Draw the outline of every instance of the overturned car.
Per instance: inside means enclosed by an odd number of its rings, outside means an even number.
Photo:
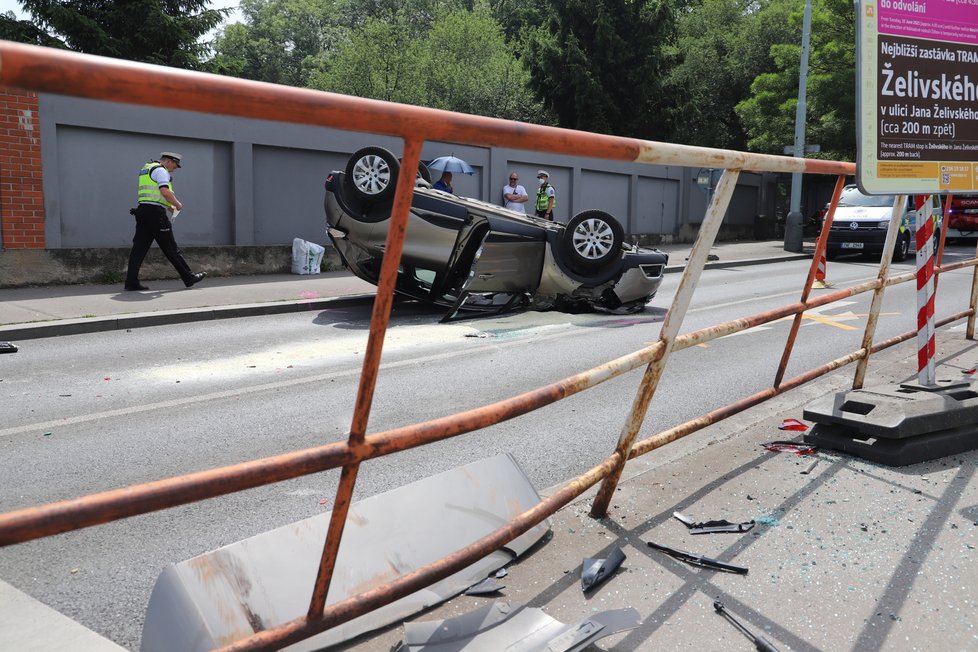
[[[417,176],[396,287],[399,294],[448,308],[445,320],[455,317],[460,311],[499,312],[520,308],[629,313],[642,310],[659,288],[668,258],[665,253],[624,244],[622,227],[611,215],[599,210],[583,210],[565,225],[511,211],[496,205],[431,189],[428,169],[422,163]],[[377,285],[390,218],[393,197],[400,164],[396,156],[384,148],[366,147],[352,154],[344,171],[332,171],[326,178],[325,208],[328,236],[346,266],[361,279]]]

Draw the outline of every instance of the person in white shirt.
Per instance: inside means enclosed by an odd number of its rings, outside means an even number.
[[[515,212],[526,214],[523,204],[528,201],[528,194],[524,187],[518,184],[519,178],[517,172],[512,172],[509,177],[509,184],[502,189],[504,207]]]

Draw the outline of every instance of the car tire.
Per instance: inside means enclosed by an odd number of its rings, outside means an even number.
[[[578,214],[568,222],[562,235],[562,244],[563,252],[572,267],[586,271],[595,271],[620,258],[624,236],[622,227],[618,221],[606,212],[598,210],[587,210]]]
[[[833,261],[838,259],[839,253],[837,250],[826,249],[825,255],[827,261]]]
[[[910,237],[909,233],[904,233],[897,241],[893,255],[893,262],[902,262],[906,260],[909,253],[910,243]]]
[[[346,178],[355,197],[362,201],[372,204],[382,203],[391,199],[395,191],[397,178],[400,166],[396,157],[389,151],[383,148],[371,146],[363,148],[357,151],[350,157],[345,170]]]

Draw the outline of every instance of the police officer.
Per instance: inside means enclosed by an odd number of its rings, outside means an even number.
[[[129,211],[136,218],[136,229],[129,258],[125,289],[132,291],[149,289],[139,281],[139,270],[146,255],[155,240],[163,253],[179,274],[186,287],[191,287],[206,276],[205,272],[193,273],[181,253],[173,236],[171,219],[167,212],[169,208],[175,214],[184,207],[173,192],[171,173],[181,167],[182,156],[174,152],[162,152],[157,160],[152,160],[143,166],[138,177],[138,207]]]
[[[553,212],[556,202],[554,188],[548,183],[549,175],[545,170],[538,170],[537,177],[539,181],[539,188],[537,194],[535,208],[536,216],[553,221]]]

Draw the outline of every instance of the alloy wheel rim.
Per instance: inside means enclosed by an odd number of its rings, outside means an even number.
[[[614,235],[610,225],[606,221],[599,219],[588,219],[583,221],[575,228],[572,240],[574,248],[581,256],[589,260],[597,260],[602,258],[610,252],[614,241]]]
[[[365,155],[356,162],[353,171],[353,181],[357,188],[368,195],[376,195],[381,193],[389,186],[391,179],[391,169],[383,157],[376,155]]]

